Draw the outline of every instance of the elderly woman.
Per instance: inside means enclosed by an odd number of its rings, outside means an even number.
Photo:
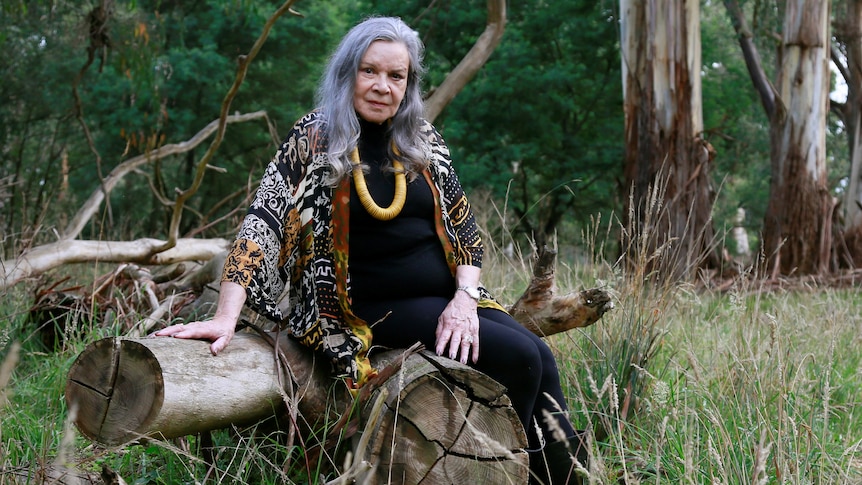
[[[370,18],[351,29],[331,57],[318,93],[319,108],[296,122],[265,172],[255,197],[224,265],[218,308],[211,320],[167,327],[156,335],[212,340],[211,351],[216,355],[231,342],[243,305],[288,328],[295,339],[326,356],[349,386],[360,387],[375,372],[367,359],[372,340],[377,347],[404,348],[418,341],[440,354],[469,364],[503,384],[528,434],[534,476],[542,482],[566,483],[570,462],[563,445],[546,465],[537,426],[550,438],[542,411],[566,410],[556,364],[549,346],[510,317],[480,284],[483,247],[474,216],[454,171],[447,146],[435,128],[424,119],[421,85],[423,47],[417,34],[398,18]],[[566,416],[558,421],[568,436],[576,436]]]

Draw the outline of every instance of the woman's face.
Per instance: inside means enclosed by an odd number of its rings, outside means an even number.
[[[354,107],[357,113],[366,121],[378,123],[382,123],[394,116],[398,109],[406,91],[409,68],[409,55],[406,47],[403,43],[388,41],[375,41],[368,48],[361,59],[356,79],[354,94]]]

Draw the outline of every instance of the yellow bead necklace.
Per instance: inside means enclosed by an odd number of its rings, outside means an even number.
[[[398,215],[403,208],[406,198],[406,179],[403,165],[395,159],[392,163],[395,170],[395,191],[392,203],[387,208],[383,208],[377,205],[369,192],[360,164],[358,147],[354,147],[350,155],[351,161],[354,167],[352,171],[356,191],[361,203],[368,213],[376,219],[383,221],[389,221]]]

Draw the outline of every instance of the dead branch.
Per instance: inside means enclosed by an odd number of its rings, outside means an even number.
[[[112,170],[104,180],[100,187],[95,190],[74,217],[63,233],[61,241],[71,240],[77,237],[96,212],[105,198],[105,194],[110,192],[121,180],[124,176],[141,166],[158,159],[187,152],[193,149],[213,134],[219,127],[220,120],[214,120],[196,134],[189,140],[175,144],[170,144],[132,158],[123,162]],[[239,123],[259,119],[268,119],[266,111],[259,111],[251,113],[234,115],[226,117],[226,123]]]
[[[533,270],[533,276],[529,285],[520,298],[507,310],[516,320],[538,336],[545,337],[576,328],[586,327],[596,322],[608,311],[614,307],[610,295],[606,290],[597,288],[584,290],[560,296],[556,295],[555,270],[556,251],[546,247],[538,254]]]
[[[249,66],[262,47],[277,19],[287,12],[292,12],[291,7],[296,0],[288,0],[272,14],[265,24],[261,33],[250,50],[248,54],[239,56],[237,71],[234,82],[222,102],[217,134],[206,152],[197,165],[194,179],[190,187],[179,192],[173,205],[173,211],[168,231],[168,239],[163,246],[159,247],[157,251],[161,251],[173,248],[179,238],[179,228],[186,201],[196,193],[200,186],[209,163],[223,140],[226,125],[230,106],[245,78]]]
[[[69,263],[95,262],[132,262],[151,265],[161,265],[184,261],[206,261],[223,252],[228,248],[230,242],[225,239],[181,239],[175,247],[166,251],[154,254],[154,250],[164,245],[164,241],[148,238],[131,241],[61,241],[36,247],[13,259],[0,261],[2,276],[0,280],[0,290],[6,289],[26,278],[33,276]]]

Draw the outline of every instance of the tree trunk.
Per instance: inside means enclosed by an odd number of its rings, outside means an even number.
[[[770,196],[764,220],[761,252],[766,256],[768,268],[775,274],[817,274],[827,271],[832,251],[832,219],[835,206],[827,189],[825,143],[826,121],[830,83],[829,56],[829,2],[820,0],[790,0],[786,2],[783,35],[780,49],[777,81],[773,85],[767,78],[740,6],[736,0],[724,0],[738,37],[750,75],[770,122],[771,142],[771,169]]]
[[[350,408],[353,400],[346,391],[333,385],[328,364],[316,364],[311,352],[283,335],[278,339],[279,349],[288,362],[291,379],[280,376],[273,349],[261,336],[243,332],[237,334],[229,347],[216,358],[210,354],[207,342],[166,338],[106,338],[89,345],[73,363],[67,380],[66,401],[78,427],[86,437],[104,444],[115,445],[149,436],[171,438],[256,421],[273,416],[288,403],[296,406],[310,429],[333,418],[326,413]],[[358,475],[370,475],[370,483],[483,483],[527,483],[526,436],[502,386],[476,370],[452,360],[424,352],[410,354],[397,371],[381,384],[361,406],[362,420],[372,423],[366,449],[355,451],[366,456],[374,466]],[[402,353],[390,352],[373,356],[375,366],[386,369]],[[371,414],[376,395],[386,404],[380,417]]]
[[[845,221],[847,227],[862,226],[862,141],[860,137],[862,118],[862,0],[846,0],[846,14],[841,18],[835,20],[836,36],[846,45],[846,80],[848,96],[844,106],[842,119],[847,131],[851,165],[849,181],[844,201]]]
[[[836,16],[833,23],[838,44],[844,47],[843,54],[833,50],[832,60],[847,85],[847,99],[842,103],[834,101],[830,103],[844,124],[847,133],[850,167],[847,186],[842,205],[843,224],[839,227],[841,235],[833,244],[835,266],[855,268],[862,262],[862,0],[844,0],[845,10],[844,16]]]
[[[626,150],[624,173],[629,194],[624,215],[626,219],[622,245],[627,260],[632,264],[674,279],[687,277],[698,267],[720,265],[720,258],[714,244],[711,214],[714,195],[709,178],[714,153],[711,147],[701,136],[703,129],[701,104],[699,5],[698,0],[621,0],[621,38]]]
[[[478,371],[452,360],[426,352],[412,355],[402,366],[403,380],[398,374],[386,381],[385,387],[388,391],[387,410],[377,427],[369,431],[373,436],[369,451],[369,461],[375,466],[369,472],[373,478],[371,483],[460,483],[467,484],[526,483],[528,474],[528,459],[525,451],[526,439],[523,428],[502,386]],[[396,354],[390,353],[374,363],[380,367]]]
[[[763,251],[771,269],[782,274],[821,274],[827,272],[832,247],[831,226],[833,203],[827,187],[825,131],[830,83],[829,56],[829,2],[820,0],[792,0],[787,2],[778,77],[776,84],[781,105],[770,115],[772,176],[770,186],[770,197],[764,222]]]

